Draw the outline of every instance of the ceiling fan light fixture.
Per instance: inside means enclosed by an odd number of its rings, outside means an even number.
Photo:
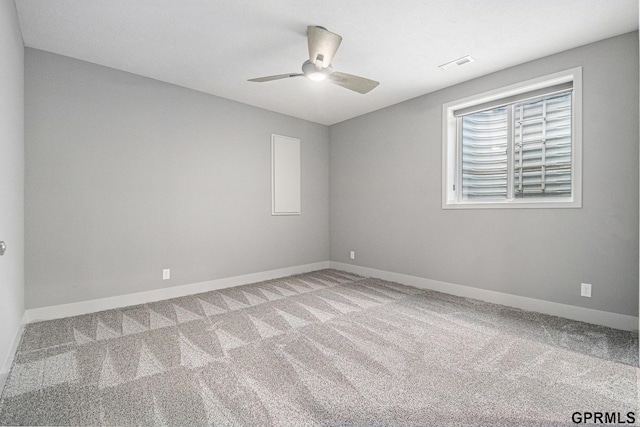
[[[322,81],[326,79],[330,76],[332,72],[332,68],[330,65],[327,67],[319,69],[315,64],[308,60],[303,63],[302,70],[303,74],[308,78],[313,81]]]
[[[327,78],[326,74],[325,74],[321,72],[315,72],[307,76],[310,80],[315,81],[322,81],[326,79]]]

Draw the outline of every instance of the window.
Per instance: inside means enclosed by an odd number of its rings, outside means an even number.
[[[443,208],[502,208],[581,207],[581,67],[443,105]]]

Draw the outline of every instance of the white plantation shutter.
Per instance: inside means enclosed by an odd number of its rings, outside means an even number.
[[[463,200],[496,201],[525,198],[571,197],[572,123],[572,92],[565,89],[562,91],[517,101],[504,105],[490,106],[486,109],[459,115],[460,179]]]

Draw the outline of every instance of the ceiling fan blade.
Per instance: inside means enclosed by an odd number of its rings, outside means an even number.
[[[275,80],[288,78],[292,77],[303,76],[303,74],[299,73],[288,73],[290,74],[285,74],[275,75],[257,78],[247,80],[253,82],[266,82]]]
[[[325,68],[330,65],[339,47],[342,40],[342,37],[325,29],[325,28],[317,26],[308,26],[307,31],[309,58],[312,63],[316,64],[319,55],[321,55],[322,67]]]
[[[329,77],[329,81],[340,86],[362,94],[366,94],[379,85],[379,82],[365,78],[357,76],[339,72],[333,72]]]

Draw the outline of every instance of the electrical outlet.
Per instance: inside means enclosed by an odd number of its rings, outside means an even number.
[[[592,285],[587,283],[581,283],[581,296],[586,297],[591,297]]]
[[[350,251],[350,259],[353,259],[351,260],[355,259],[355,251]]]
[[[163,269],[163,280],[167,280],[170,279],[170,269]]]

